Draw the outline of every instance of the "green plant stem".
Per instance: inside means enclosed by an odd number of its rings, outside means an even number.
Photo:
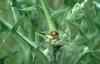
[[[44,0],[40,0],[44,14],[46,18],[49,28],[49,31],[56,31],[56,28],[53,22],[54,21],[52,21],[47,9],[46,8],[46,4],[45,6]]]
[[[9,7],[12,14],[12,16],[13,22],[12,20],[13,24],[17,22],[16,19],[17,21],[17,15],[16,15],[14,7],[12,7],[12,2],[9,0],[8,1]]]
[[[77,64],[86,56],[87,52],[85,53],[81,53],[80,55],[73,64]]]

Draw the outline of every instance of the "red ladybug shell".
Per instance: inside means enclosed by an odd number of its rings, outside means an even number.
[[[55,31],[52,31],[48,34],[52,37],[54,38],[52,39],[56,39],[58,35],[59,34]]]

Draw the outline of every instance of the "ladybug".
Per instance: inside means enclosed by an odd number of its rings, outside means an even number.
[[[51,39],[57,39],[58,35],[58,32],[54,31],[52,31],[48,34],[53,38]]]
[[[54,39],[59,39],[58,34],[58,32],[54,31],[49,32],[46,36],[47,38]]]

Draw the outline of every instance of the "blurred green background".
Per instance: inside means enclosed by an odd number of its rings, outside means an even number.
[[[100,64],[100,0],[0,0],[0,64]],[[54,40],[47,37],[45,36],[51,31],[57,31],[59,39],[54,39]],[[62,45],[62,47],[58,48],[57,47],[58,45]]]

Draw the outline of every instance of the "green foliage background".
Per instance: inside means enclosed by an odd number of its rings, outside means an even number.
[[[100,64],[100,1],[98,0],[0,0],[0,64]],[[57,31],[59,35],[59,39],[55,41],[50,39],[45,36],[49,31]],[[62,47],[55,52],[54,53],[55,48],[53,46],[59,45],[59,44],[63,45]],[[58,4],[54,6],[55,3],[58,2]]]

